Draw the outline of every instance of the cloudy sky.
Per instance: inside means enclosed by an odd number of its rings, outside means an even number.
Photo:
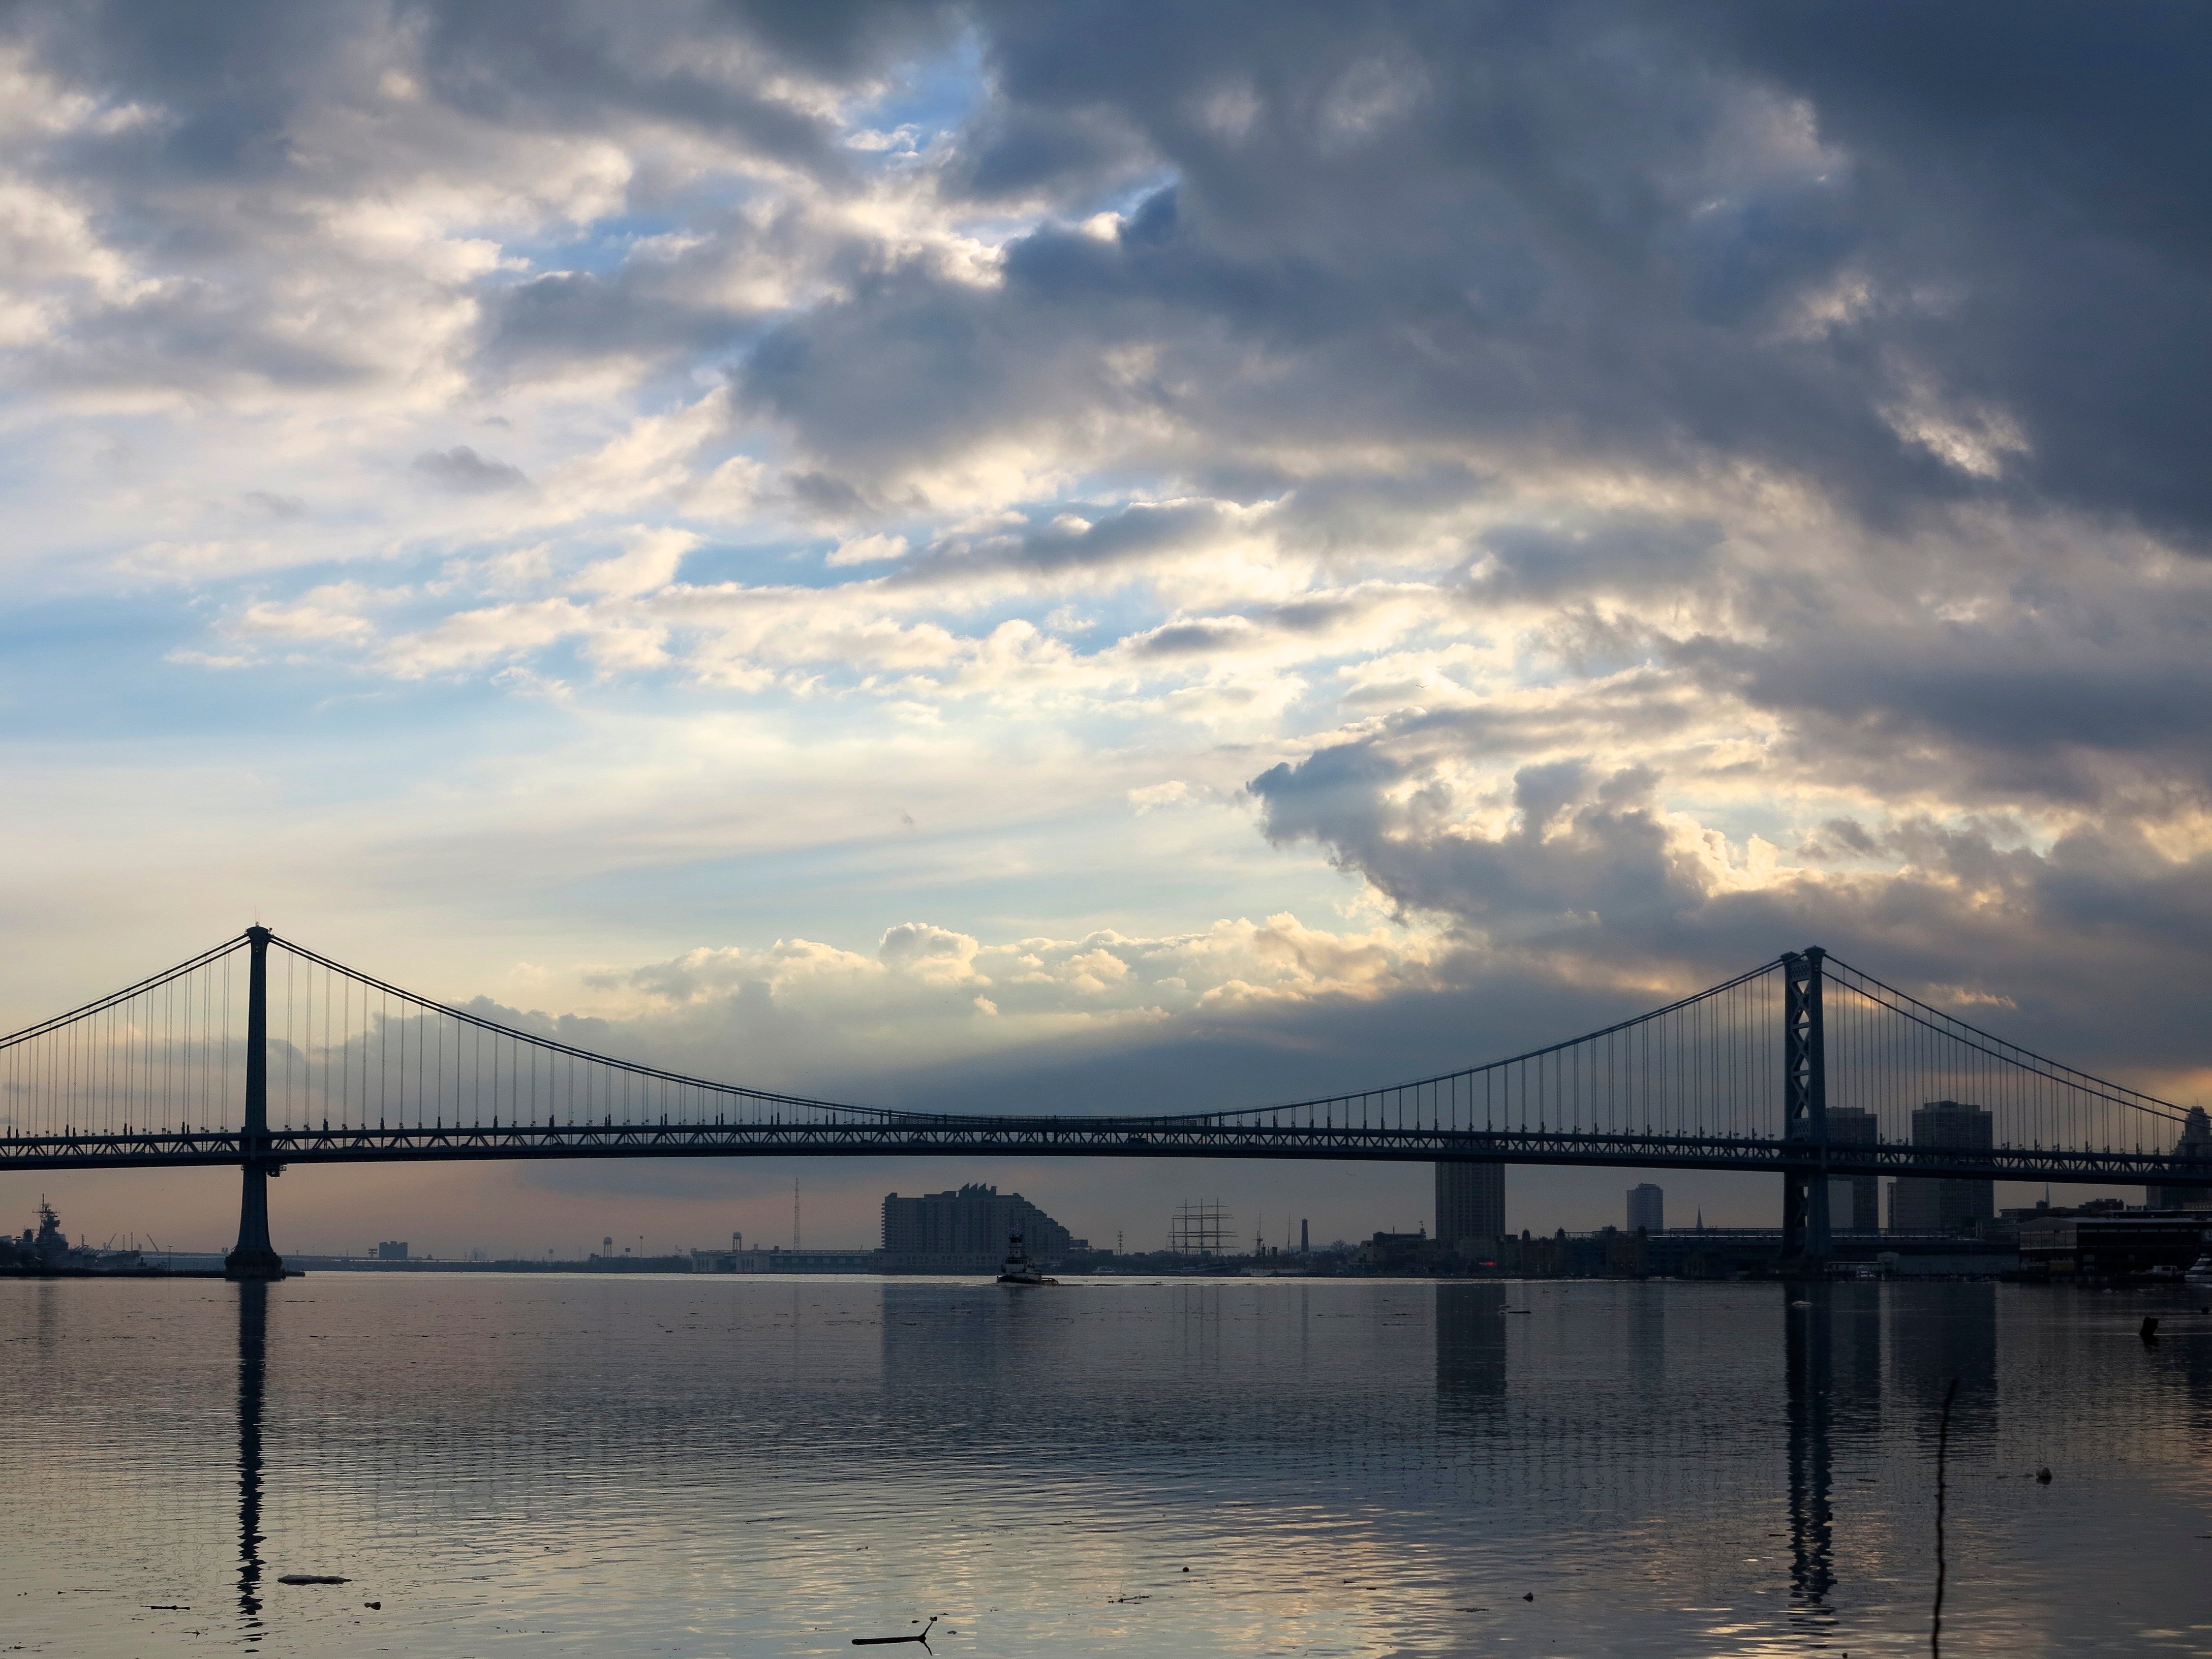
[[[9,5],[0,9],[0,691],[6,717],[0,1024],[23,1024],[261,921],[428,994],[614,1020],[714,1075],[890,1104],[1204,1106],[1385,1080],[1564,1036],[1808,942],[2069,1058],[2189,1101],[2210,1090],[2203,989],[2212,957],[2212,466],[2210,17],[2197,5],[1454,4],[240,3]],[[276,1198],[292,1244],[547,1247],[608,1231],[670,1243],[789,1227],[788,1165],[293,1173]],[[866,1242],[879,1194],[979,1177],[1023,1188],[1092,1234],[1155,1243],[1176,1198],[1219,1195],[1273,1238],[1293,1212],[1330,1237],[1428,1219],[1426,1169],[809,1166],[810,1243]],[[228,1237],[234,1176],[0,1182],[9,1217],[50,1188],[78,1227]],[[1515,1226],[1617,1221],[1617,1176],[1516,1175]],[[1775,1182],[1674,1178],[1671,1208],[1767,1222]]]

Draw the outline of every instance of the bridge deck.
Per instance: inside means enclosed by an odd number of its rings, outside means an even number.
[[[1051,1156],[1437,1162],[1461,1159],[1567,1165],[1698,1168],[1776,1173],[1820,1166],[1804,1144],[1762,1139],[1405,1128],[1299,1127],[1173,1119],[1093,1117],[975,1119],[950,1117],[855,1123],[495,1125],[272,1130],[254,1147],[240,1132],[164,1131],[0,1139],[0,1170],[296,1164],[711,1156]],[[1890,1144],[1830,1146],[1824,1164],[1830,1176],[1886,1176],[2212,1187],[2212,1168],[2160,1154],[2027,1147],[1952,1150]]]

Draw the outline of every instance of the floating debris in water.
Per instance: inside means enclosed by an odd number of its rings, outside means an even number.
[[[930,1630],[937,1620],[937,1616],[933,1616],[920,1633],[904,1636],[851,1638],[851,1645],[879,1645],[919,1644],[930,1652],[927,1637]]]
[[[340,1576],[295,1573],[281,1575],[276,1582],[287,1585],[342,1584],[350,1582],[348,1578]]]

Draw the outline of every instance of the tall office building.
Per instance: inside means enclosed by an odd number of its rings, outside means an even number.
[[[1662,1188],[1655,1183],[1645,1182],[1628,1190],[1626,1195],[1626,1229],[1631,1234],[1640,1230],[1656,1235],[1664,1231]]]
[[[1458,1161],[1437,1163],[1435,1166],[1436,1236],[1446,1249],[1459,1249],[1462,1240],[1492,1240],[1505,1234],[1504,1166],[1496,1162]]]
[[[1019,1194],[1000,1194],[994,1185],[968,1184],[955,1191],[915,1196],[886,1195],[882,1209],[883,1250],[895,1253],[1003,1258],[1012,1233],[1021,1233],[1028,1255],[1048,1262],[1063,1257],[1072,1246],[1069,1231]]]
[[[2212,1121],[2202,1107],[2191,1108],[2174,1149],[2174,1156],[2205,1162],[2207,1177],[2212,1177]],[[2152,1186],[2146,1188],[2146,1200],[2150,1208],[2212,1209],[2212,1188]]]
[[[1830,1182],[1831,1226],[1832,1231],[1876,1234],[1881,1228],[1878,1177],[1870,1175],[1833,1177]],[[1874,1113],[1856,1108],[1831,1108],[1826,1114],[1830,1146],[1872,1146],[1878,1142],[1878,1119]]]
[[[1900,1177],[1892,1185],[1890,1228],[1893,1232],[1969,1232],[1975,1223],[1994,1218],[1994,1183],[1992,1180],[1939,1177]],[[1992,1117],[1986,1108],[1948,1100],[1927,1103],[1913,1110],[1912,1144],[1917,1147],[1984,1152],[1992,1147]]]

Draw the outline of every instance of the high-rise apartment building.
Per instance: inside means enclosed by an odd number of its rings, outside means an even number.
[[[1446,1249],[1458,1249],[1462,1240],[1492,1240],[1505,1234],[1504,1165],[1496,1162],[1456,1161],[1435,1164],[1436,1236]]]
[[[1664,1231],[1663,1205],[1663,1189],[1656,1183],[1644,1182],[1628,1190],[1626,1195],[1626,1231],[1632,1233],[1640,1231],[1655,1235]]]
[[[1869,1175],[1833,1177],[1829,1184],[1832,1231],[1876,1234],[1881,1228],[1878,1177]],[[1830,1108],[1826,1114],[1830,1146],[1873,1146],[1878,1141],[1878,1121],[1875,1113],[1856,1108]]]
[[[1994,1183],[1992,1180],[1940,1177],[1900,1177],[1892,1185],[1890,1230],[1899,1233],[1970,1231],[1975,1223],[1994,1218]],[[1991,1115],[1985,1107],[1946,1100],[1923,1103],[1912,1113],[1912,1144],[1917,1147],[1958,1151],[1987,1151],[1993,1146]]]
[[[953,1192],[904,1197],[891,1193],[882,1201],[882,1249],[895,1254],[1003,1259],[1012,1234],[1021,1233],[1028,1255],[1046,1263],[1065,1257],[1072,1244],[1069,1231],[1019,1194],[1000,1194],[994,1185],[968,1184]]]
[[[2205,1162],[2207,1176],[2212,1176],[2212,1120],[2201,1106],[2191,1109],[2174,1150],[2174,1156]],[[2145,1190],[2148,1208],[2212,1209],[2212,1188],[2151,1186]]]

